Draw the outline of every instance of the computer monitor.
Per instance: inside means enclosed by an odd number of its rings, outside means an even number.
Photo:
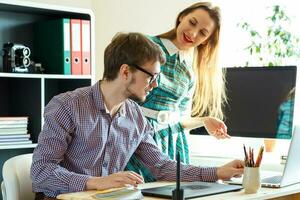
[[[291,138],[293,126],[294,104],[295,98],[296,78],[297,70],[296,66],[277,67],[245,67],[227,68],[226,77],[226,86],[228,102],[224,109],[224,113],[225,117],[224,121],[228,128],[228,132],[231,136],[265,138]],[[191,134],[207,134],[204,128],[199,128],[191,131]]]

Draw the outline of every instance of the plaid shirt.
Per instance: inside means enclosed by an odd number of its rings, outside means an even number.
[[[143,116],[137,104],[130,100],[126,100],[116,115],[112,118],[105,108],[99,82],[92,86],[82,88],[55,96],[46,107],[44,115],[45,121],[43,129],[39,136],[38,145],[34,151],[31,172],[34,192],[42,192],[46,195],[52,197],[62,193],[81,191],[85,189],[86,182],[90,176],[104,176],[124,170],[127,163],[134,153],[154,175],[159,180],[165,180],[174,181],[176,177],[176,162],[171,160],[158,149],[153,139],[153,129],[149,123]],[[182,165],[182,181],[217,181],[216,168],[204,168],[187,165]]]

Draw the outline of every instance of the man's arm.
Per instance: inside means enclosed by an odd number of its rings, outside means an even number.
[[[176,162],[169,159],[167,155],[163,154],[156,145],[152,137],[153,130],[148,123],[145,129],[144,137],[142,140],[135,153],[138,158],[144,163],[146,167],[148,167],[158,180],[175,181],[176,179]],[[181,180],[184,181],[210,181],[210,182],[218,180],[217,173],[217,168],[213,167],[198,167],[190,165],[185,165],[181,164]]]
[[[151,133],[152,129],[150,128],[145,128],[149,133],[144,135],[143,139],[135,153],[145,165],[147,167],[148,167],[158,180],[175,181],[176,179],[176,161],[169,160],[169,157],[161,152],[156,145],[150,133]],[[218,168],[214,167],[198,167],[191,165],[187,165],[181,164],[181,181],[200,181],[213,182],[219,179],[225,180],[230,178],[234,176],[240,176],[243,172],[243,161],[235,160],[223,166]]]
[[[43,129],[39,136],[38,146],[36,148],[33,155],[33,161],[31,171],[31,177],[33,181],[33,186],[44,191],[49,191],[49,193],[56,191],[62,192],[72,192],[84,190],[88,177],[90,176],[74,173],[59,165],[64,158],[65,153],[71,140],[75,130],[75,126],[71,116],[71,109],[65,104],[66,100],[62,101],[58,97],[54,97],[50,102],[45,109],[44,117],[45,121]]]

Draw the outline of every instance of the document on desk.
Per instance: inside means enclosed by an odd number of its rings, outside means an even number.
[[[143,195],[142,195],[141,191],[132,187],[123,187],[121,188],[114,188],[106,190],[98,191],[96,190],[79,192],[62,194],[57,196],[56,198],[58,199],[65,200],[136,200],[143,199]]]
[[[99,200],[138,200],[143,199],[143,196],[140,190],[132,188],[125,188],[111,192],[105,193],[98,193],[92,196],[96,199]]]

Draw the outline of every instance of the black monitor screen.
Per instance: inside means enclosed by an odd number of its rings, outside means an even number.
[[[226,86],[228,102],[224,109],[224,113],[225,117],[224,121],[228,128],[228,133],[232,136],[267,138],[290,138],[292,133],[294,102],[296,78],[296,66],[286,66],[284,67],[249,67],[227,68],[226,77]],[[205,129],[193,129],[190,134],[207,134]]]

